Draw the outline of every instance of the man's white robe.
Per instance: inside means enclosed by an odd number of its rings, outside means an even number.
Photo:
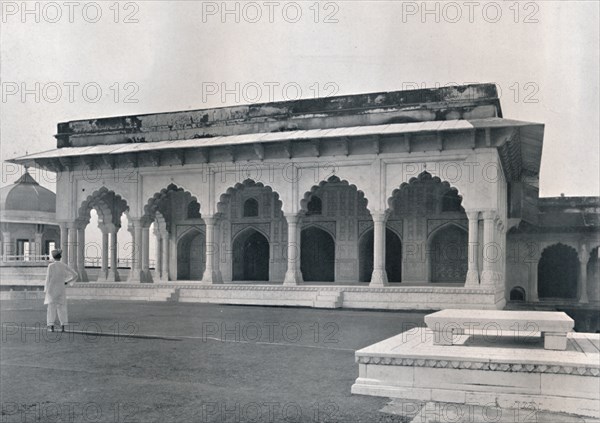
[[[77,272],[76,272],[65,264],[59,261],[49,264],[46,277],[44,292],[46,292],[44,304],[66,304],[66,287],[65,283],[75,280],[78,276]]]

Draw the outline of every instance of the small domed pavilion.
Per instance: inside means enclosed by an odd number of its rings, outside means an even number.
[[[0,188],[0,209],[2,261],[45,261],[52,249],[60,245],[60,231],[56,221],[56,196],[54,192],[41,186],[31,175],[26,168],[24,173],[13,184]]]

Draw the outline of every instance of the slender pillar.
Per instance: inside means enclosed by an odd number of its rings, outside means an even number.
[[[68,255],[69,236],[68,234],[69,230],[66,222],[61,222],[59,223],[60,233],[60,247],[56,247],[62,249],[62,257],[64,262],[67,263],[69,262]]]
[[[465,287],[475,287],[479,285],[478,256],[478,245],[479,247],[478,239],[479,217],[479,211],[466,212],[469,221],[468,244],[468,269],[466,277]]]
[[[132,258],[131,272],[129,277],[128,282],[133,283],[139,283],[143,281],[142,263],[142,223],[140,219],[131,219],[131,223],[133,231]]]
[[[169,274],[170,270],[169,261],[169,251],[170,249],[169,236],[168,232],[164,231],[161,235],[161,248],[162,258],[161,262],[162,268],[161,281],[169,281]]]
[[[149,265],[149,226],[144,225],[142,229],[142,273],[144,282],[152,282],[152,276],[150,272]]]
[[[588,248],[584,245],[579,249],[579,254],[580,270],[578,276],[579,302],[584,304],[589,302],[588,298],[587,289],[587,267],[589,256]]]
[[[68,230],[68,249],[67,247],[68,255],[68,266],[72,268],[73,270],[77,270],[77,228],[75,223],[69,223]]]
[[[77,228],[77,270],[79,274],[79,282],[87,282],[89,281],[85,267],[85,228],[84,224],[80,224]]]
[[[117,235],[119,228],[118,226],[112,226],[110,229],[110,267],[107,272],[106,281],[109,282],[115,282],[120,281],[120,277],[118,271],[118,239]]]
[[[385,257],[386,253],[385,246],[386,248],[386,223],[387,217],[385,212],[378,211],[376,212],[371,212],[374,224],[374,246],[373,271],[369,287],[379,287],[388,285],[388,279],[386,269]]]
[[[207,216],[203,218],[206,228],[206,244],[205,248],[206,260],[205,259],[206,265],[202,280],[202,283],[210,284],[221,283],[220,271],[218,269],[218,246],[215,242],[215,232],[216,218],[213,216]]]
[[[156,258],[155,267],[156,279],[158,280],[162,280],[162,239],[159,234],[158,232],[156,235]]]
[[[495,285],[496,281],[496,275],[494,270],[495,266],[497,247],[494,242],[494,228],[495,224],[494,222],[495,216],[493,211],[485,211],[483,214],[484,221],[483,236],[483,267],[480,278],[481,285],[486,285],[488,286]]]
[[[102,233],[101,258],[101,266],[97,281],[100,282],[105,282],[107,278],[108,272],[109,238],[109,228],[103,225],[104,226],[98,226]]]
[[[287,256],[287,270],[284,279],[284,285],[297,285],[303,281],[302,274],[300,268],[300,244],[298,235],[299,231],[298,228],[299,216],[295,214],[287,214],[285,215],[287,222],[288,235]]]

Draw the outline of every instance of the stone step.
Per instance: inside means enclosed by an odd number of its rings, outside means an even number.
[[[314,303],[314,308],[327,308],[332,309],[337,308],[341,308],[343,302],[342,295],[342,291],[322,291],[317,294]]]

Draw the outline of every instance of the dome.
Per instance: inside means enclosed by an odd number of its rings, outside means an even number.
[[[17,210],[39,212],[48,212],[55,213],[56,209],[56,197],[55,193],[43,187],[26,171],[15,183],[7,186],[0,189],[0,210]]]

